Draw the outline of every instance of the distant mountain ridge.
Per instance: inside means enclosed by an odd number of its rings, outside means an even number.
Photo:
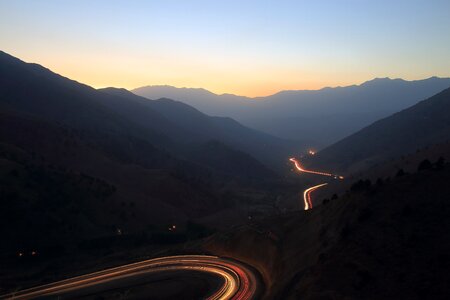
[[[246,127],[231,118],[223,117],[211,117],[184,103],[169,99],[163,98],[158,100],[152,101],[134,94],[124,89],[108,88],[104,89],[100,89],[101,92],[125,99],[122,103],[128,106],[132,103],[138,103],[141,111],[137,112],[133,111],[133,114],[128,116],[130,118],[138,114],[144,113],[144,121],[150,129],[156,130],[160,128],[174,127],[175,129],[167,134],[172,140],[185,143],[187,148],[196,143],[204,143],[213,140],[219,141],[233,148],[250,154],[255,157],[264,164],[269,166],[274,169],[282,168],[287,157],[297,150],[305,147],[303,143],[294,142],[278,138]],[[145,121],[145,109],[149,109],[153,112],[157,113],[171,125],[160,126],[154,128],[154,121],[148,122]],[[116,108],[119,112],[124,110]]]
[[[47,118],[86,130],[105,131],[123,134],[133,134],[167,150],[176,151],[183,148],[180,144],[187,145],[215,140],[225,143],[231,147],[257,156],[259,160],[266,164],[277,167],[298,145],[248,128],[229,118],[221,119],[208,116],[185,104],[168,99],[152,102],[146,99],[135,95],[123,89],[110,89],[96,90],[88,86],[58,75],[39,65],[33,64],[27,64],[5,53],[0,53],[0,62],[2,66],[2,71],[5,75],[0,81],[1,86],[6,87],[0,91],[0,95],[3,100],[0,105],[6,108],[39,115],[43,118]]]
[[[379,119],[406,108],[449,87],[450,87],[450,78],[442,78],[432,77],[427,79],[411,81],[400,79],[378,78],[366,82],[362,84],[343,87],[325,88],[318,90],[304,90],[282,91],[271,96],[251,98],[227,94],[217,95],[203,89],[177,88],[166,86],[149,86],[135,89],[131,92],[150,99],[171,98],[188,104],[209,115],[228,116],[233,118],[245,125],[283,138],[311,141],[315,146],[322,147],[337,141],[349,135]]]

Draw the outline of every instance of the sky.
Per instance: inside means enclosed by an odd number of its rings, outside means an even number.
[[[112,86],[130,89],[147,85],[170,85],[178,87],[202,87],[218,94],[227,93],[249,96],[263,96],[273,94],[281,90],[317,89],[327,86],[342,86],[361,83],[376,77],[402,78],[410,80],[427,78],[433,76],[450,77],[450,0],[359,0],[275,1],[235,0],[217,1],[161,0],[157,1],[117,0],[0,0],[0,49],[25,61],[39,63],[62,75],[98,88]]]

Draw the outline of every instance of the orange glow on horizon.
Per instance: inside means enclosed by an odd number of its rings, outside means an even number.
[[[31,54],[27,52],[11,54],[27,62],[39,64],[63,76],[91,86],[95,88],[114,87],[125,88],[131,90],[139,87],[151,85],[168,85],[176,87],[203,88],[217,94],[232,94],[240,96],[255,97],[269,96],[285,90],[317,90],[325,87],[344,86],[372,79],[370,75],[363,79],[359,77],[340,76],[311,68],[301,71],[291,67],[267,65],[255,65],[247,68],[240,66],[238,61],[233,65],[224,65],[228,62],[209,62],[196,59],[180,61],[169,57],[147,57],[139,54],[125,57],[118,54],[91,53],[87,54],[77,53],[53,54],[37,52]]]
[[[382,72],[374,73],[363,71],[352,73],[345,71],[338,72],[311,64],[293,66],[286,64],[277,65],[259,62],[249,63],[239,60],[215,59],[200,57],[188,57],[178,58],[170,53],[150,56],[144,53],[132,53],[125,55],[118,49],[108,53],[101,51],[80,52],[73,50],[62,52],[48,52],[38,48],[33,52],[3,49],[8,53],[26,62],[39,64],[63,76],[91,86],[95,88],[113,87],[124,88],[129,90],[150,85],[168,85],[176,87],[203,88],[216,94],[231,94],[250,97],[261,97],[273,95],[281,91],[292,90],[317,90],[327,87],[349,86],[363,83],[376,77],[386,77],[388,74]],[[410,80],[427,79],[426,75],[411,76],[406,73],[390,77]],[[435,76],[445,77],[447,75],[438,73]]]
[[[50,68],[55,72],[69,78],[91,86],[95,88],[117,87],[132,90],[143,86],[162,85],[172,86],[178,88],[203,88],[217,95],[230,94],[252,98],[265,97],[270,96],[282,91],[295,90],[319,90],[326,87],[335,86],[345,86],[353,84],[353,82],[340,82],[336,85],[332,80],[328,81],[315,81],[311,80],[305,81],[300,80],[295,82],[285,78],[293,78],[289,75],[279,75],[276,77],[285,79],[261,78],[257,71],[253,74],[243,76],[232,74],[217,74],[215,71],[210,74],[195,74],[188,78],[180,76],[180,78],[171,74],[166,74],[160,77],[156,74],[143,74],[139,72],[134,73],[132,68],[116,72],[113,70],[99,70],[64,68]]]

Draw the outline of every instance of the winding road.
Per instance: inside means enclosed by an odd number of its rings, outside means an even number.
[[[312,208],[312,206],[311,193],[317,189],[328,184],[329,183],[323,183],[309,188],[305,190],[303,194],[304,202],[304,209],[307,210],[311,208]]]
[[[1,298],[21,300],[52,296],[56,296],[123,279],[155,273],[175,271],[195,271],[207,273],[221,278],[223,282],[220,288],[205,298],[212,300],[232,299],[236,300],[253,299],[258,293],[260,288],[258,284],[257,276],[246,266],[236,261],[215,256],[197,255],[181,255],[179,256],[170,256],[146,260],[100,271],[28,289],[0,297]],[[343,179],[343,177],[334,174],[304,169],[295,158],[290,158],[297,170],[301,172],[331,177],[335,179]],[[328,184],[329,183],[322,183],[306,189],[303,194],[305,210],[312,209],[311,193],[316,190]]]
[[[330,173],[322,172],[318,171],[308,170],[302,167],[298,160],[295,158],[290,158],[289,160],[291,161],[299,172],[312,174],[325,176],[334,178],[335,179],[343,180],[345,178],[342,176]],[[322,187],[327,185],[329,183],[323,183],[311,187],[307,189],[303,192],[304,210],[307,210],[312,209],[313,206],[311,197],[311,193],[316,190]]]
[[[332,177],[335,179],[339,179],[343,180],[345,178],[342,176],[329,173],[316,171],[304,169],[300,164],[297,159],[293,158],[290,158],[289,160],[294,163],[295,166],[297,170],[304,173],[308,173],[313,174],[325,176]]]
[[[7,299],[30,299],[61,294],[81,289],[100,284],[140,275],[154,273],[158,272],[188,270],[208,273],[222,278],[224,283],[220,288],[211,295],[207,296],[207,299],[233,299],[237,300],[252,299],[257,294],[258,288],[258,281],[255,274],[248,268],[242,264],[236,261],[215,256],[197,255],[182,255],[180,256],[171,256],[147,260],[76,277],[20,291],[16,293],[3,296]]]

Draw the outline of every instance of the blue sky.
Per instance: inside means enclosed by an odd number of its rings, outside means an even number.
[[[407,79],[418,79],[434,76],[450,76],[450,1],[402,1],[337,0],[333,1],[187,1],[114,1],[0,0],[0,41],[2,50],[27,61],[40,63],[61,74],[97,87],[112,86],[132,88],[144,85],[159,84],[192,87],[203,87],[218,93],[232,93],[253,96],[267,95],[283,89],[309,89],[358,83],[377,77],[399,77]]]

